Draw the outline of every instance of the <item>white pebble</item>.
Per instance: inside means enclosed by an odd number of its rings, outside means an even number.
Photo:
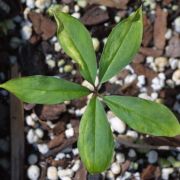
[[[26,0],[26,6],[27,6],[31,9],[33,9],[35,7],[35,3],[34,0]]]
[[[173,68],[173,70],[177,68],[178,66],[178,62],[179,60],[174,58],[170,58],[169,61],[169,63],[172,70]]]
[[[162,179],[165,180],[169,180],[169,175],[173,173],[174,169],[173,171],[173,168],[163,168],[162,171]]]
[[[96,38],[92,38],[92,40],[93,46],[95,51],[98,51],[100,46],[100,43],[98,39]]]
[[[109,118],[108,120],[111,126],[111,127],[113,130],[114,131],[118,132],[120,134],[124,133],[126,129],[126,126],[124,122],[117,117],[114,116],[114,117]]]
[[[35,6],[41,10],[42,10],[50,6],[51,2],[51,0],[36,0],[35,5]]]
[[[30,129],[27,134],[26,137],[27,140],[29,144],[32,144],[38,141],[38,137],[35,133],[33,129]]]
[[[128,157],[133,158],[137,157],[136,156],[136,153],[134,149],[130,149],[128,153]]]
[[[107,179],[110,180],[115,180],[115,179],[114,175],[112,171],[108,171],[106,175]]]
[[[58,52],[61,50],[61,46],[60,46],[59,42],[55,42],[57,43],[54,43],[54,49],[57,53]]]
[[[74,156],[76,156],[80,153],[79,152],[78,148],[76,148],[72,150]]]
[[[169,87],[174,88],[175,86],[175,84],[173,80],[172,79],[168,79],[167,78],[166,83]]]
[[[72,128],[70,128],[65,131],[65,136],[68,138],[72,137],[73,135],[74,137],[74,129]]]
[[[152,94],[151,92],[151,97],[153,101],[157,99],[158,97],[158,93],[157,92],[153,92]]]
[[[27,173],[27,175],[29,179],[33,180],[37,180],[38,179],[40,174],[40,170],[38,166],[34,165],[32,165],[28,168]]]
[[[175,27],[175,31],[179,33],[180,33],[180,16],[176,18],[174,22]]]
[[[155,58],[155,64],[159,72],[165,71],[164,70],[167,65],[168,65],[168,61],[166,57],[159,57]]]
[[[46,144],[38,144],[37,146],[40,153],[42,154],[46,154],[49,150],[48,145]]]
[[[37,155],[35,154],[30,154],[28,157],[28,163],[31,165],[33,165],[37,163],[38,159]]]
[[[26,118],[26,123],[29,127],[30,126],[34,127],[35,125],[35,123],[31,116],[26,116],[25,120]]]
[[[76,12],[70,15],[78,19],[80,18],[80,13]]]
[[[35,130],[35,134],[40,138],[42,138],[44,135],[44,133],[42,129],[38,128],[36,129]]]
[[[152,164],[157,162],[158,158],[158,153],[156,151],[152,150],[147,153],[148,162]]]
[[[80,160],[76,160],[74,164],[71,169],[75,172],[79,170],[78,169],[80,168]]]
[[[26,25],[22,27],[21,31],[21,35],[24,40],[29,40],[32,34],[32,28],[30,26]]]
[[[165,35],[166,40],[167,39],[170,39],[172,36],[172,30],[170,29],[168,29]]]
[[[74,173],[72,170],[73,169],[59,169],[58,172],[58,176],[60,179],[64,177],[73,177]]]
[[[136,79],[137,75],[135,74],[131,74],[133,75],[127,75],[124,80],[125,85],[130,84]]]
[[[147,93],[141,93],[137,96],[140,98],[148,100],[152,100],[151,99],[150,95],[149,97]]]
[[[56,64],[56,62],[54,60],[50,59],[46,59],[46,63],[51,69],[55,68]]]
[[[176,85],[180,85],[180,69],[179,69],[175,71],[172,76],[172,80],[174,81]]]
[[[122,153],[117,153],[116,155],[116,159],[118,163],[122,163],[125,162],[125,155]]]
[[[52,166],[50,166],[49,168],[48,166],[47,173],[47,178],[50,180],[57,180],[58,178],[58,172],[56,167]]]
[[[84,80],[81,85],[87,88],[92,91],[94,90],[94,88],[92,84],[85,80]]]
[[[146,81],[145,80],[145,76],[144,75],[140,75],[139,77],[138,75],[138,79],[137,86],[140,88],[145,85]]]
[[[120,22],[121,18],[120,16],[115,16],[114,19],[116,23]]]
[[[77,12],[79,12],[80,8],[79,5],[75,5],[74,7],[74,11]]]
[[[58,153],[55,158],[57,160],[59,160],[65,158],[65,154],[63,153]]]
[[[127,131],[126,135],[134,139],[137,139],[138,137],[138,133],[135,131],[131,130],[127,130]]]
[[[87,0],[78,0],[77,3],[81,8],[85,8],[87,5]]]
[[[111,170],[114,175],[116,175],[120,173],[121,172],[121,168],[120,164],[115,162],[115,164],[114,162],[111,166]]]
[[[165,84],[164,79],[158,77],[154,77],[156,78],[152,79],[152,82],[151,87],[155,90],[153,91],[158,91],[162,89],[163,88]]]
[[[61,11],[65,13],[69,13],[69,9],[70,11],[69,6],[66,5],[62,7]]]

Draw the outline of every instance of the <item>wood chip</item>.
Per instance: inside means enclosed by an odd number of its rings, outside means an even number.
[[[81,165],[78,171],[77,171],[73,180],[83,180],[87,179],[86,176],[87,176],[87,172],[85,168],[81,162]]]
[[[159,49],[164,49],[166,40],[165,38],[165,34],[167,30],[167,17],[168,13],[166,12],[158,6],[157,5],[156,11],[156,15],[154,27],[154,31],[153,35],[154,41],[154,45]]]
[[[56,30],[56,24],[48,18],[39,13],[34,12],[30,12],[28,15],[29,18],[32,22],[34,30],[36,33],[37,34],[41,36],[43,40],[47,40],[53,36],[55,34]]]
[[[162,50],[152,49],[154,48],[141,47],[139,52],[146,56],[158,57],[162,55],[163,51]]]
[[[133,60],[133,63],[138,64],[143,63],[145,58],[145,56],[139,53],[137,54],[136,55]]]
[[[57,122],[55,126],[52,130],[54,135],[56,135],[61,134],[64,130],[65,132],[65,127],[66,123],[64,121],[61,121]]]
[[[129,0],[88,0],[89,4],[98,4],[114,8],[122,9],[126,8],[127,2],[128,4]]]
[[[108,20],[109,19],[109,15],[108,15],[107,11],[103,10],[97,6],[93,7],[95,6],[92,7],[86,11],[86,13],[82,16],[81,21],[86,25],[96,25],[104,22]]]
[[[65,137],[64,133],[63,133],[59,134],[59,135],[54,137],[53,139],[48,142],[48,148],[51,149],[61,145],[65,139]]]
[[[153,165],[149,165],[144,169],[143,170],[143,171],[141,175],[142,180],[156,179],[155,176],[156,178],[156,174],[155,174],[157,167]]]

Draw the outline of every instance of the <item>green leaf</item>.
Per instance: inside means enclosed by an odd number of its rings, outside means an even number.
[[[0,86],[0,87],[5,89],[9,91],[23,101],[28,103],[43,104],[54,104],[61,103],[65,101],[75,99],[89,94],[90,93],[88,89],[77,84],[61,79],[54,77],[42,76],[38,75],[36,76],[32,76],[14,79],[8,81]]]
[[[107,120],[106,114],[100,101],[94,97],[90,102],[82,118],[80,125],[80,130],[79,135],[78,146],[80,154],[82,161],[87,169],[90,173],[98,173],[102,172],[108,168],[111,162],[113,154],[114,146],[114,144],[112,132],[109,124]]]
[[[156,136],[168,136],[170,137],[175,136],[180,134],[180,125],[178,121],[171,111],[166,107],[164,105],[160,104],[150,101],[134,97],[122,96],[105,96],[104,99],[105,102],[109,107],[119,118],[125,122],[132,128],[142,133],[144,133]]]
[[[133,58],[133,57],[137,52],[140,46],[142,39],[143,29],[142,14],[142,10],[140,7],[138,10],[126,19],[119,23],[112,31],[109,36],[106,44],[101,57],[100,61],[99,78],[101,83],[105,82],[111,78],[116,74],[123,68],[128,64],[130,63]]]
[[[95,81],[97,70],[96,57],[92,42],[92,40],[89,33],[82,23],[80,21],[73,17],[67,14],[62,12],[56,7],[50,9],[51,14],[53,14],[55,18],[57,25],[57,36],[60,43],[65,52],[74,60],[77,62],[80,68],[80,72],[85,79],[92,83],[96,82]]]

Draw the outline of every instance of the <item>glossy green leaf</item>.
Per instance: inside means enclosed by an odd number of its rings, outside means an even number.
[[[142,39],[143,30],[142,15],[142,10],[140,7],[138,10],[126,19],[121,22],[117,25],[115,27],[110,34],[102,54],[100,61],[99,78],[101,83],[105,82],[111,78],[116,74],[123,68],[128,64],[130,63],[133,58],[133,57],[137,52],[140,46]]]
[[[112,112],[114,112],[119,118],[125,122],[132,128],[140,132],[156,136],[170,136],[168,137],[179,135],[180,133],[180,125],[178,121],[171,111],[166,107],[164,105],[160,104],[150,101],[134,97],[122,96],[107,96],[103,98],[105,102],[108,105]]]
[[[0,87],[5,89],[9,91],[23,101],[28,103],[43,104],[54,104],[61,103],[65,101],[75,99],[89,94],[90,93],[88,89],[77,84],[61,79],[54,77],[42,76],[38,75],[36,76],[32,76],[14,79],[8,81],[0,86]]]
[[[98,173],[102,172],[108,168],[111,162],[113,154],[114,146],[114,144],[112,132],[109,124],[107,120],[106,114],[100,101],[94,97],[90,102],[82,118],[80,125],[80,130],[79,135],[78,146],[80,154],[82,161],[87,169],[90,173]]]
[[[57,36],[60,43],[65,52],[74,60],[77,62],[80,68],[80,72],[85,79],[92,83],[94,83],[97,71],[97,67],[96,60],[95,52],[93,47],[92,40],[89,33],[82,23],[80,21],[73,17],[69,15],[58,10],[57,11],[57,7],[53,8],[53,6],[49,11],[54,15],[57,25]]]

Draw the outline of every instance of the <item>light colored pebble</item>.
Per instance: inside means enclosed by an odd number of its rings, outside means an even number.
[[[71,169],[75,172],[79,170],[78,169],[80,168],[80,160],[76,160],[74,164]]]
[[[152,150],[147,153],[148,162],[152,164],[157,162],[158,158],[158,153],[156,151]]]
[[[81,8],[85,8],[87,5],[87,0],[78,0],[77,3]]]
[[[125,155],[122,153],[118,153],[117,152],[116,157],[117,162],[121,164],[121,163],[125,162]]]
[[[157,99],[158,97],[158,93],[157,92],[153,92],[152,94],[151,92],[151,97],[153,101]]]
[[[178,69],[173,73],[172,78],[173,82],[174,81],[176,85],[180,85],[180,69]]]
[[[27,140],[29,144],[32,144],[38,141],[38,137],[35,133],[33,129],[30,129],[27,134],[26,137]]]
[[[126,126],[124,122],[117,117],[115,116],[113,117],[108,119],[109,122],[111,126],[112,130],[118,132],[120,134],[124,133],[126,129]]]
[[[61,46],[60,46],[59,42],[55,42],[57,43],[54,43],[54,49],[57,53],[58,52],[61,50]]]
[[[137,157],[136,156],[136,153],[134,149],[130,149],[128,153],[128,157],[133,158]]]
[[[172,36],[172,30],[170,29],[168,29],[165,35],[165,38],[169,40]]]
[[[28,25],[24,25],[21,30],[21,35],[24,40],[29,40],[32,34],[32,27]]]
[[[34,113],[33,114],[32,112],[31,117],[34,121],[37,121],[39,119],[37,115]]]
[[[138,78],[137,86],[140,88],[144,86],[146,82],[145,77],[144,75],[142,75],[138,76],[137,80]]]
[[[73,180],[69,177],[62,177],[61,180]]]
[[[37,163],[38,159],[37,155],[35,154],[30,154],[28,157],[28,163],[31,165],[33,165]]]
[[[60,59],[58,62],[58,67],[60,67],[65,64],[65,60],[64,59]]]
[[[130,172],[126,171],[123,175],[116,178],[116,180],[126,180],[131,179],[132,175]]]
[[[55,68],[56,64],[56,62],[54,60],[50,59],[46,59],[46,63],[48,66],[48,67],[52,69]]]
[[[51,2],[51,0],[36,0],[35,2],[35,6],[41,10],[43,10],[48,7],[50,6]]]
[[[173,80],[172,79],[168,79],[167,78],[166,83],[169,87],[174,88],[175,86],[175,84]]]
[[[162,78],[158,77],[154,77],[156,78],[152,79],[152,82],[151,87],[152,87],[154,91],[158,91],[162,89],[164,87],[165,83],[165,82]]]
[[[150,64],[154,62],[154,58],[151,56],[147,56],[146,59],[146,63]]]
[[[173,171],[173,168],[163,168],[162,171],[162,175],[161,176],[163,180],[169,180],[169,175],[173,173],[174,169]]]
[[[66,5],[62,7],[61,11],[65,13],[69,13],[70,9],[68,5]]]
[[[169,63],[172,70],[173,68],[173,70],[177,68],[178,66],[178,62],[179,60],[174,58],[170,58],[169,61]]]
[[[39,128],[37,128],[36,130],[35,128],[35,133],[39,138],[43,138],[44,134],[43,130]]]
[[[27,171],[27,175],[29,179],[33,180],[37,180],[38,179],[40,175],[40,171],[39,167],[35,165],[31,165],[28,169]]]
[[[68,138],[72,137],[73,135],[74,137],[74,129],[72,128],[70,128],[65,131],[65,136]]]
[[[49,150],[48,145],[46,144],[38,144],[37,146],[40,153],[42,154],[46,154]]]
[[[175,27],[175,31],[179,33],[180,33],[180,16],[176,18],[174,22]]]
[[[78,19],[80,18],[80,13],[76,12],[70,15]]]
[[[124,83],[125,85],[130,84],[134,81],[136,81],[134,80],[138,77],[137,76],[136,74],[131,74],[133,75],[127,75],[124,80]]]
[[[115,15],[114,20],[116,23],[120,22],[121,18],[120,16],[116,16]]]
[[[79,5],[75,4],[77,5],[74,5],[74,10],[75,12],[79,12],[80,8]]]
[[[113,172],[109,170],[106,175],[107,179],[110,180],[115,180],[115,178]]]
[[[59,169],[58,172],[58,176],[60,179],[64,177],[73,177],[74,173],[72,169]]]
[[[57,180],[58,178],[58,172],[56,167],[52,166],[50,166],[49,168],[48,166],[47,173],[47,178],[50,180]]]
[[[138,138],[138,133],[135,131],[131,130],[127,130],[127,131],[126,135],[134,139],[134,140]]]
[[[94,88],[92,84],[85,80],[84,80],[81,85],[87,88],[92,91],[94,90]]]
[[[120,164],[115,162],[115,164],[114,162],[111,166],[111,170],[114,175],[120,174],[121,170],[121,168]]]
[[[140,98],[148,100],[152,100],[151,99],[150,95],[149,97],[148,94],[144,92],[145,93],[141,93],[137,96]]]
[[[166,57],[159,57],[155,58],[155,64],[159,72],[165,71],[164,70],[167,65],[168,65],[168,61]]]
[[[95,51],[98,51],[100,46],[100,43],[98,39],[94,37],[92,39],[93,46]]]
[[[76,156],[80,153],[79,152],[78,148],[74,148],[72,151],[74,156]]]
[[[58,153],[55,158],[56,160],[60,160],[64,158],[65,158],[65,154],[63,153]]]
[[[31,9],[33,9],[35,7],[35,3],[34,0],[26,0],[26,6],[27,6]]]
[[[31,116],[26,116],[25,121],[26,119],[26,123],[29,127],[30,126],[34,127],[36,123],[35,122],[32,118]]]
[[[64,72],[69,73],[72,71],[73,67],[70,65],[65,65],[64,68]]]

